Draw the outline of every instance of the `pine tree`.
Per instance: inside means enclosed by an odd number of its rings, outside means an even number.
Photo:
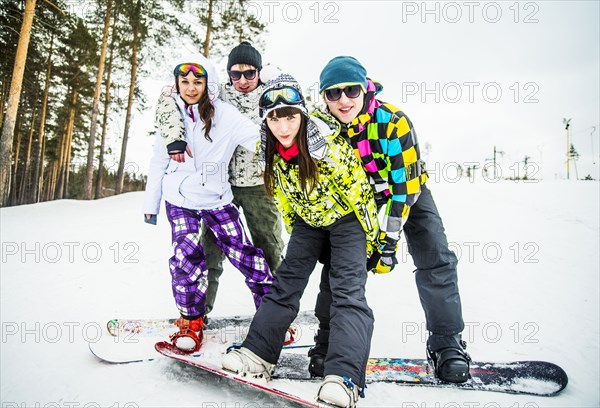
[[[92,199],[93,176],[94,166],[95,147],[96,137],[96,129],[101,86],[104,72],[105,61],[109,30],[113,4],[112,0],[108,0],[106,7],[103,31],[101,42],[100,51],[95,88],[92,106],[90,125],[90,133],[88,141],[88,152],[83,195],[85,199]]]
[[[3,120],[2,131],[0,138],[0,207],[7,205],[10,193],[11,175],[12,149],[15,125],[19,104],[26,58],[29,46],[29,42],[35,9],[36,4],[36,0],[26,0],[25,8],[23,12],[23,17],[19,39],[12,76],[7,107],[5,116]]]
[[[259,36],[265,31],[266,26],[255,17],[247,12],[250,1],[244,0],[231,0],[217,1],[209,0],[208,2],[197,2],[196,14],[205,31],[202,43],[203,45],[203,53],[205,56],[216,57],[227,55],[232,48],[244,40],[248,40],[260,49],[263,44]]]
[[[158,0],[123,0],[123,13],[131,34],[129,41],[131,57],[129,63],[130,72],[128,97],[120,156],[115,187],[115,193],[120,194],[123,190],[125,178],[125,166],[127,147],[132,119],[133,107],[134,102],[143,102],[143,96],[138,93],[137,85],[139,70],[143,70],[144,65],[153,62],[152,58],[156,58],[161,54],[152,51],[166,44],[172,33],[182,29],[182,23],[169,11],[163,7],[169,3]],[[184,3],[177,1],[172,1],[175,10]]]
[[[573,144],[570,145],[570,146],[568,158],[570,161],[573,161],[576,173],[576,179],[579,179],[578,174],[577,163],[578,159],[579,161],[580,155],[575,148]]]

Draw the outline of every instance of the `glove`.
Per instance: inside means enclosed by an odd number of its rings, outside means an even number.
[[[398,241],[386,235],[386,232],[381,232],[379,239],[380,246],[377,250],[367,261],[367,270],[376,273],[383,274],[391,272],[397,263],[396,253],[398,245]]]
[[[373,272],[382,274],[391,272],[395,266],[398,262],[396,258],[396,243],[392,243],[394,244],[390,247],[386,246],[380,253],[380,258],[375,267]]]
[[[177,141],[171,143],[167,145],[167,150],[170,157],[172,159],[179,163],[185,162],[185,152],[189,157],[194,158],[189,147],[185,141]]]
[[[167,150],[169,155],[177,154],[182,153],[184,152],[187,146],[187,142],[186,142],[182,140],[178,140],[167,145]]]
[[[144,222],[149,224],[156,225],[157,223],[157,216],[156,214],[152,214],[150,218],[147,218],[145,214],[144,217]]]

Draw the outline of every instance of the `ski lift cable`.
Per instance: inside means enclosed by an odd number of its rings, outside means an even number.
[[[596,125],[594,126],[588,126],[588,127],[577,131],[572,133],[571,136],[577,135],[592,130],[592,132],[600,125]]]

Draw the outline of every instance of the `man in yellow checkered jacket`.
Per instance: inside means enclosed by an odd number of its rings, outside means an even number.
[[[374,97],[384,88],[367,77],[365,68],[353,57],[341,56],[333,59],[325,66],[320,77],[320,90],[329,111],[342,125],[343,135],[361,161],[373,189],[378,208],[385,208],[378,249],[368,262],[368,269],[376,273],[389,273],[397,263],[396,252],[401,233],[406,236],[409,251],[416,266],[416,282],[430,335],[427,341],[427,355],[436,377],[449,382],[463,382],[468,379],[470,356],[465,352],[466,344],[459,335],[464,329],[457,279],[457,258],[449,248],[443,225],[431,193],[425,184],[427,177],[420,155],[418,141],[411,122],[404,112],[389,103],[382,102]],[[329,309],[331,298],[327,289],[329,268],[328,254],[324,253],[320,259],[324,264],[321,283],[321,291],[318,297],[315,312],[320,322],[319,330],[315,338],[316,346],[308,353],[312,360],[309,369],[313,375],[318,375],[327,356],[329,329]]]

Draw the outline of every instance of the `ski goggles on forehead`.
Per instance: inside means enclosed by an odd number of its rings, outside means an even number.
[[[338,101],[341,97],[343,92],[349,99],[354,99],[358,97],[361,93],[361,89],[362,89],[360,85],[350,85],[343,88],[334,88],[328,89],[324,91],[326,99],[331,102]]]
[[[243,75],[246,80],[251,80],[255,79],[257,73],[257,69],[251,69],[249,70],[241,71],[233,70],[229,71],[229,76],[232,81],[237,81],[241,79],[242,75]]]
[[[299,104],[303,102],[303,98],[299,91],[291,87],[282,88],[269,90],[263,93],[260,99],[259,103],[259,107],[268,109],[274,106],[279,102],[291,105]]]
[[[196,78],[205,77],[207,74],[206,70],[201,65],[193,63],[184,63],[176,66],[174,70],[174,76],[187,76],[191,71]]]

